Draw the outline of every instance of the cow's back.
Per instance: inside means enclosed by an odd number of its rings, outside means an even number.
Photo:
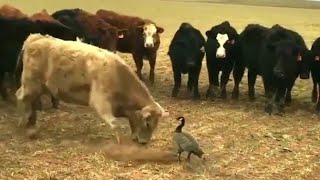
[[[74,102],[87,105],[92,79],[92,75],[102,66],[104,61],[110,60],[110,58],[113,54],[93,46],[77,41],[66,41],[51,37],[52,36],[44,36],[38,34],[29,36],[24,46],[23,70],[21,83],[31,83],[35,79],[39,79],[42,85],[45,85],[50,91],[54,92],[58,91],[61,99],[67,102]],[[32,38],[36,40],[28,41]],[[36,39],[35,36],[41,37]]]
[[[128,30],[124,37],[120,39],[118,39],[117,50],[121,52],[127,53],[131,53],[133,50],[133,48],[136,48],[140,43],[137,42],[140,38],[142,42],[142,35],[138,33],[136,28],[145,24],[147,20],[134,16],[129,16],[121,14],[111,11],[101,9],[96,12],[96,15],[111,25],[116,27],[118,29],[126,29]]]

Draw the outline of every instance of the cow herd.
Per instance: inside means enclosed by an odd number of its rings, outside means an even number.
[[[248,93],[250,101],[254,101],[255,97],[255,83],[258,75],[262,77],[266,99],[265,112],[279,114],[284,114],[284,106],[291,104],[291,91],[297,78],[308,80],[311,72],[313,82],[312,101],[317,102],[316,111],[320,113],[320,104],[318,92],[320,76],[320,38],[315,40],[310,50],[308,49],[302,36],[296,32],[276,24],[269,28],[258,24],[248,24],[240,34],[235,29],[227,20],[205,32],[208,41],[201,35],[200,31],[188,23],[182,23],[173,38],[169,47],[169,55],[172,63],[174,78],[174,86],[172,92],[173,97],[177,97],[181,84],[181,74],[188,74],[187,88],[192,92],[194,100],[200,97],[198,89],[198,80],[204,54],[206,54],[206,58],[209,81],[209,86],[205,96],[208,98],[214,98],[218,96],[224,99],[227,97],[226,88],[231,72],[233,72],[234,84],[234,88],[232,94],[232,99],[238,99],[239,95],[239,84],[243,77],[245,69],[248,69]],[[218,77],[221,70],[221,78]],[[274,104],[276,108],[274,112],[273,108]]]
[[[41,109],[41,95],[50,94],[54,109],[58,107],[60,99],[64,101],[91,106],[102,119],[106,121],[112,129],[116,129],[115,121],[119,116],[128,118],[131,129],[132,138],[141,143],[147,143],[151,138],[153,131],[156,127],[160,118],[167,117],[168,113],[154,99],[147,88],[141,80],[142,76],[143,59],[149,60],[150,66],[149,80],[153,85],[155,77],[155,69],[157,54],[160,44],[160,35],[165,30],[151,20],[121,14],[111,11],[99,9],[94,15],[79,8],[59,10],[50,15],[44,10],[31,16],[24,14],[19,10],[6,4],[0,8],[0,93],[3,99],[7,100],[7,92],[4,83],[5,74],[15,78],[17,104],[22,116],[21,126],[25,120],[28,126],[34,126],[36,122],[36,111]],[[231,72],[233,72],[234,86],[232,94],[232,99],[239,99],[239,85],[247,67],[248,75],[249,98],[252,102],[255,98],[255,83],[258,75],[262,77],[266,98],[265,111],[270,114],[274,111],[272,106],[276,105],[276,114],[284,114],[284,106],[291,103],[291,91],[297,78],[308,79],[311,71],[314,86],[312,92],[312,101],[317,102],[316,111],[320,112],[320,97],[317,92],[320,87],[320,37],[313,43],[312,48],[308,49],[301,35],[277,24],[271,27],[267,27],[257,24],[249,24],[240,34],[227,20],[206,31],[207,41],[198,29],[186,22],[181,23],[170,43],[168,54],[171,60],[174,79],[174,85],[171,96],[177,98],[181,85],[181,74],[188,74],[187,88],[192,92],[193,99],[200,99],[198,83],[204,56],[206,58],[209,81],[206,97],[212,99],[219,97],[223,99],[227,98],[226,88]],[[131,54],[136,65],[136,73],[116,54],[117,51]]]

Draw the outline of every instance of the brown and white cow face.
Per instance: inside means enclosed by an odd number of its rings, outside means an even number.
[[[163,33],[164,29],[160,27],[158,27],[154,24],[152,23],[148,23],[143,26],[139,26],[138,29],[142,33],[143,37],[143,41],[145,49],[146,48],[152,48],[156,45],[154,44],[159,41],[159,34]]]
[[[157,102],[155,105],[151,106],[147,106],[143,108],[143,109],[136,112],[136,115],[133,123],[131,120],[132,126],[132,136],[134,140],[141,144],[145,144],[149,142],[151,138],[153,133],[157,126],[160,119],[165,118],[169,116],[169,113],[164,110]]]

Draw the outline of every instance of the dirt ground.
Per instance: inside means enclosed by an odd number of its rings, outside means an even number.
[[[44,97],[45,109],[39,113],[38,125],[41,129],[37,139],[31,140],[25,136],[23,130],[16,128],[18,117],[13,104],[0,101],[0,179],[134,179],[271,179],[320,179],[320,119],[314,112],[315,105],[311,101],[311,80],[297,80],[296,85],[293,90],[293,101],[291,106],[286,109],[286,115],[282,117],[274,115],[270,116],[263,112],[264,102],[260,77],[256,85],[257,93],[257,101],[251,104],[247,97],[247,81],[246,76],[241,84],[241,96],[239,101],[234,101],[230,98],[233,85],[233,80],[228,83],[228,99],[224,101],[220,99],[213,101],[206,100],[204,96],[208,85],[207,71],[204,59],[200,80],[201,101],[193,102],[186,90],[186,77],[184,77],[184,84],[178,98],[173,100],[170,96],[173,82],[170,60],[167,55],[168,46],[174,33],[183,21],[188,21],[203,32],[227,19],[240,33],[248,23],[257,23],[269,26],[277,23],[300,32],[305,39],[309,47],[315,38],[320,36],[320,10],[312,10],[288,8],[257,7],[253,6],[173,2],[145,0],[133,1],[128,0],[118,1],[86,0],[72,1],[56,1],[50,0],[38,2],[34,0],[15,2],[0,0],[3,3],[9,2],[29,14],[40,11],[45,8],[51,13],[58,9],[78,7],[93,12],[100,8],[109,9],[128,14],[141,16],[152,19],[165,28],[165,32],[161,35],[161,46],[159,50],[156,68],[156,82],[154,86],[148,86],[153,95],[160,104],[170,111],[170,118],[161,122],[148,148],[154,148],[152,152],[145,148],[137,148],[133,146],[113,146],[114,139],[108,126],[89,108],[80,106],[62,103],[58,110],[51,109],[48,97]],[[206,153],[206,162],[192,156],[192,162],[189,166],[184,162],[180,163],[169,153],[173,151],[172,138],[173,132],[177,124],[176,117],[181,115],[186,116],[186,125],[184,130],[192,133]],[[129,134],[128,122],[123,122],[123,139],[127,138]],[[131,55],[121,54],[124,59],[135,69]],[[141,161],[148,156],[152,156],[160,161]],[[145,61],[144,73],[147,80],[149,67]],[[136,156],[128,157],[130,153]]]

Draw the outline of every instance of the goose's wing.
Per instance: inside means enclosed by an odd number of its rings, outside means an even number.
[[[193,143],[193,141],[190,141],[189,136],[188,138],[185,134],[181,133],[177,133],[177,135],[175,137],[175,141],[178,147],[183,150],[186,151],[195,151],[193,150],[198,149],[198,145]]]
[[[199,145],[197,141],[195,140],[193,136],[188,133],[184,132],[182,132],[185,137],[188,138],[191,143],[195,145],[192,146],[199,147]]]

